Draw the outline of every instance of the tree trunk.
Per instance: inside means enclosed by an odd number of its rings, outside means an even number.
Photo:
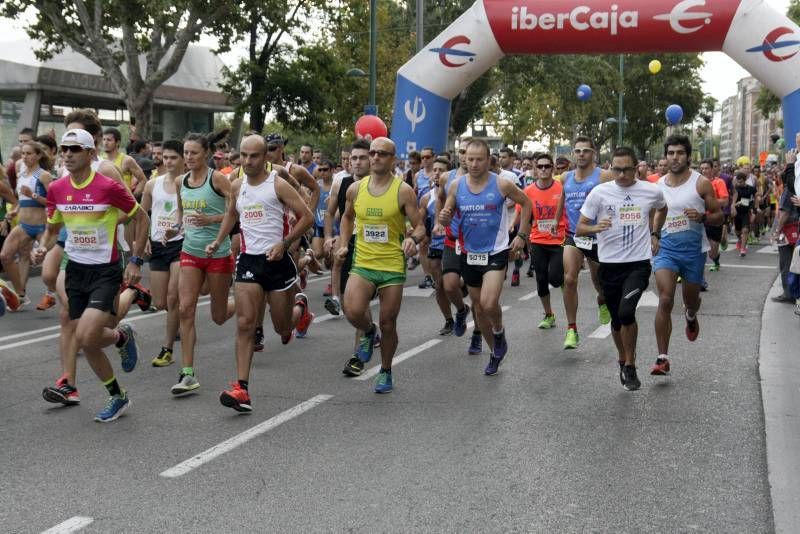
[[[242,134],[243,118],[243,113],[238,112],[234,114],[234,115],[231,127],[231,132],[229,138],[231,140],[231,144],[238,150],[239,146],[239,142],[241,138]]]
[[[128,100],[127,104],[132,122],[135,122],[136,132],[141,140],[152,140],[153,116],[153,95],[145,96],[140,94],[137,98]]]

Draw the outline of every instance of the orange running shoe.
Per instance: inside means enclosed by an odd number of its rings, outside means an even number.
[[[232,389],[223,391],[220,396],[220,401],[223,406],[229,407],[241,413],[251,413],[253,410],[250,397],[248,391],[242,388],[238,382],[231,382]]]
[[[56,302],[56,298],[52,295],[51,295],[46,292],[42,297],[39,303],[37,304],[36,309],[42,311],[47,310],[55,306]]]
[[[0,279],[0,293],[4,297],[9,310],[13,312],[14,311],[18,310],[21,305],[21,301],[20,297],[16,294],[14,290],[9,287],[4,281]]]

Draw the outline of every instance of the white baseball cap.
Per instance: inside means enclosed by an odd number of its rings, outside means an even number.
[[[95,142],[93,137],[88,131],[81,129],[71,129],[64,133],[60,144],[63,146],[80,146],[85,149],[95,149]]]

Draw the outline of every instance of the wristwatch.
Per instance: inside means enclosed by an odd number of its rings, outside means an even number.
[[[144,265],[144,261],[141,257],[137,256],[134,255],[129,258],[129,263],[132,263],[140,267]]]
[[[651,236],[656,238],[660,240],[660,234],[661,233],[653,231],[655,232],[651,232]]]
[[[409,236],[415,244],[416,245],[420,244],[419,243],[418,239],[413,235]]]

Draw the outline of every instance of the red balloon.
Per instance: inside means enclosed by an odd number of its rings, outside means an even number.
[[[358,137],[370,137],[371,139],[375,139],[379,137],[388,137],[388,130],[384,122],[378,117],[374,115],[364,115],[358,119],[355,125],[355,135]]]

